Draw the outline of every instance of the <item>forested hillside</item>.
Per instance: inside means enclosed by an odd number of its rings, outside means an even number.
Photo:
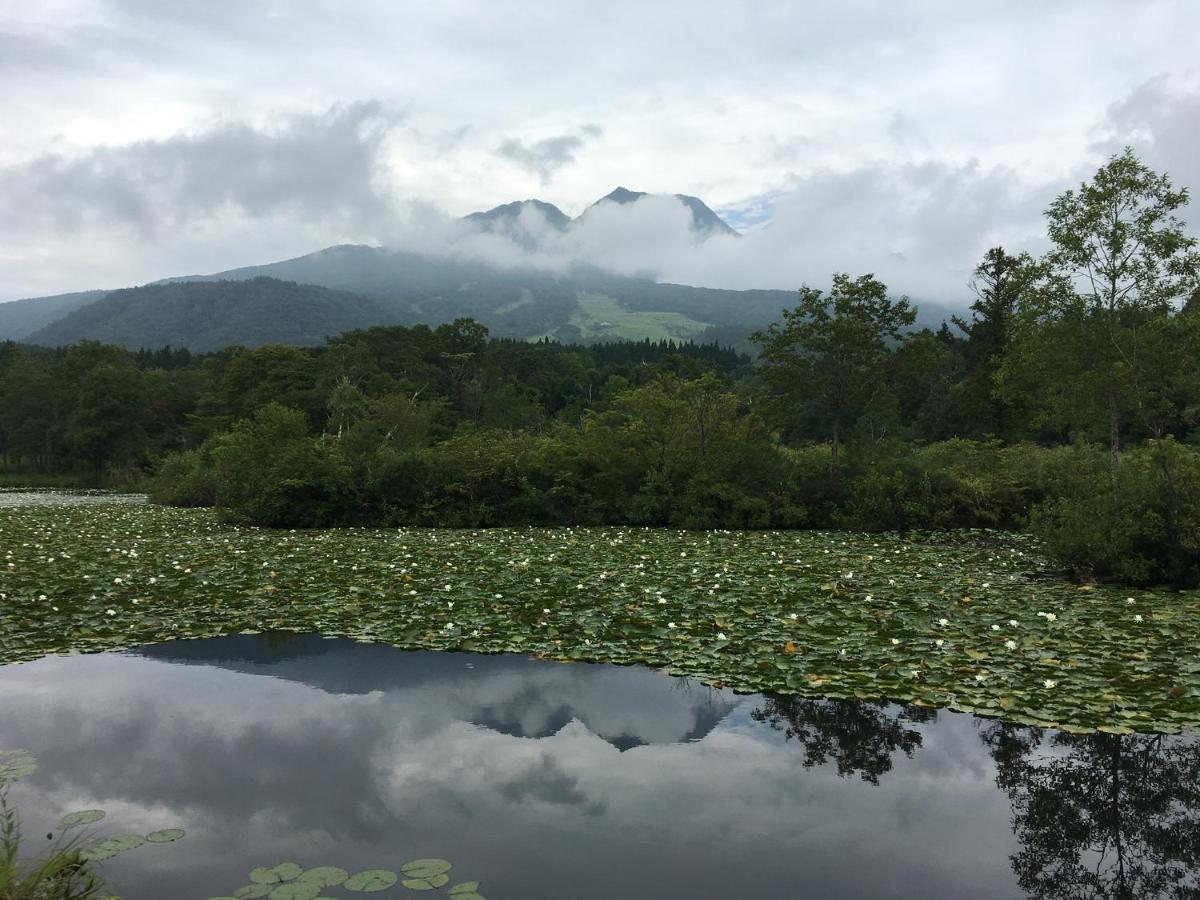
[[[311,346],[341,332],[392,321],[391,311],[373,300],[349,293],[258,276],[245,281],[177,282],[115,291],[30,334],[28,342],[44,346],[60,346],[85,339],[136,349],[171,346],[203,352],[233,345],[253,347],[271,343]]]

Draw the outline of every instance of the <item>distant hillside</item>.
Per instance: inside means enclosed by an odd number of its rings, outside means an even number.
[[[56,345],[83,337],[114,341],[131,347],[184,346],[197,350],[237,343],[253,345],[274,341],[311,345],[343,330],[374,324],[439,324],[468,316],[486,325],[494,336],[584,343],[621,339],[716,339],[749,351],[746,336],[778,318],[782,309],[795,303],[795,292],[783,290],[738,291],[677,285],[618,275],[597,268],[579,266],[564,274],[537,269],[507,269],[465,260],[430,257],[361,245],[340,245],[293,259],[216,273],[170,279],[148,287],[114,292],[99,300],[23,338],[31,342]],[[211,294],[154,290],[168,287],[217,282],[240,283],[263,278],[292,285],[239,292],[230,286]],[[936,328],[950,314],[944,308],[922,303],[917,324]]]
[[[350,330],[394,321],[387,309],[371,299],[327,288],[264,277],[248,279],[166,283],[115,291],[28,335],[27,342],[47,346],[59,346],[86,339],[121,345],[131,349],[175,346],[204,352],[235,344],[254,346],[270,343],[318,345],[328,337]]]
[[[104,297],[109,292],[104,289],[80,292],[0,303],[0,340],[23,340],[34,332],[60,319],[73,311]]]

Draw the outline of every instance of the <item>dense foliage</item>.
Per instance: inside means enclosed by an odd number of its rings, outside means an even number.
[[[439,326],[377,327],[345,333],[318,347],[231,347],[208,355],[168,349],[135,353],[89,342],[51,352],[12,344],[0,347],[0,454],[7,472],[100,478],[156,471],[155,498],[179,505],[215,505],[232,521],[276,526],[375,525],[629,524],[713,528],[1035,528],[1061,563],[1076,573],[1144,583],[1200,584],[1200,260],[1176,213],[1187,198],[1127,152],[1113,158],[1090,183],[1057,199],[1046,214],[1054,250],[1041,259],[993,248],[976,269],[971,313],[935,330],[913,330],[914,309],[872,276],[834,275],[830,293],[805,286],[796,305],[758,336],[759,362],[718,346],[649,341],[580,346],[496,339],[470,318]]]

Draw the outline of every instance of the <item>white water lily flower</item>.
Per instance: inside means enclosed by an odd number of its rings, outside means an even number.
[[[1140,614],[1138,614],[1133,617],[1135,622],[1139,622],[1139,623],[1144,621],[1144,617]]]
[[[1011,640],[1005,641],[1005,646],[1009,651],[1017,649],[1017,644],[1015,640]]]
[[[1136,602],[1134,597],[1128,597],[1125,602],[1128,604],[1133,604]]]
[[[900,644],[900,640],[892,637],[891,642],[894,645],[898,645]]]
[[[718,632],[716,636],[718,640],[723,640],[721,641],[727,640],[727,635],[723,632]]]
[[[116,611],[114,609],[110,608],[106,610],[106,615],[110,616],[114,616],[116,615]]]
[[[935,641],[935,645],[939,647],[943,646],[945,642],[944,639],[936,639]]]
[[[1057,618],[1056,614],[1052,613],[1046,613],[1046,620],[1049,622],[1054,622]]]
[[[949,625],[949,620],[945,618],[941,618],[937,621],[939,625],[944,627]]]
[[[1017,627],[1019,623],[1018,622],[1018,621],[1014,619],[1010,619],[1007,624],[1013,627]]]
[[[668,628],[673,629],[677,627],[675,623],[673,622],[669,622],[668,624]]]
[[[985,681],[987,676],[981,673],[975,675],[975,682],[981,682]]]
[[[1057,681],[1052,679],[1045,679],[1043,682],[1044,688],[1051,689],[1057,686]]]
[[[993,624],[990,628],[994,631],[998,631],[1000,630],[1000,626],[998,624]]]

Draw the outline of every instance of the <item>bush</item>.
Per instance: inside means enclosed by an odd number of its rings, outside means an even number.
[[[206,507],[216,505],[217,484],[208,445],[199,449],[182,452],[168,457],[161,463],[148,489],[152,502],[181,507]]]
[[[1106,453],[1095,450],[1077,449],[1073,466],[1063,472],[1062,496],[1045,501],[1034,511],[1033,529],[1046,545],[1048,553],[1077,577],[1094,576],[1143,585],[1169,584],[1184,588],[1200,585],[1200,450],[1168,440],[1147,444],[1122,454],[1113,478]]]

